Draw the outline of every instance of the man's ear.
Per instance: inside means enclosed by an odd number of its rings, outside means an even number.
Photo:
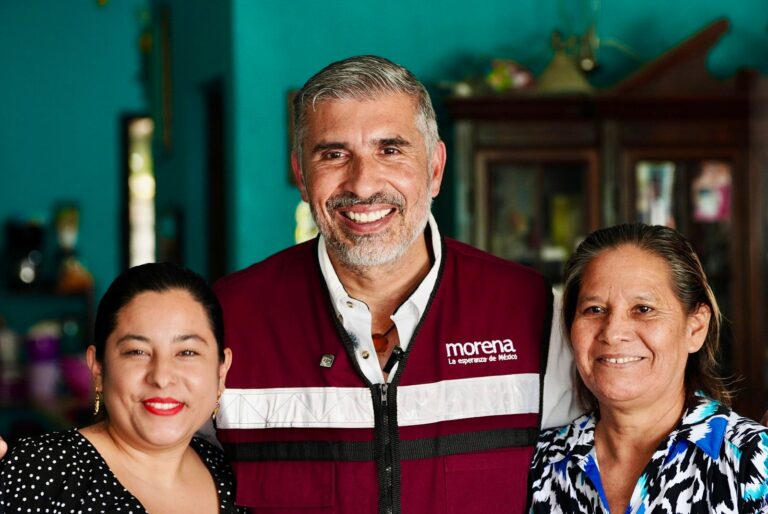
[[[430,193],[433,198],[437,196],[440,190],[445,168],[447,156],[446,147],[443,141],[437,141],[432,153],[430,167],[430,172],[432,176],[432,189]]]
[[[302,200],[308,203],[308,196],[306,190],[306,186],[298,157],[295,152],[291,152],[291,166],[294,178],[299,188],[301,195]]]

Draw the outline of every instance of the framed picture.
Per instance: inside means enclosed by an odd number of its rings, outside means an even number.
[[[651,225],[662,225],[675,228],[676,224],[673,212],[675,207],[673,194],[676,168],[675,163],[671,161],[656,161],[644,160],[638,162],[636,166],[636,209],[638,221]]]

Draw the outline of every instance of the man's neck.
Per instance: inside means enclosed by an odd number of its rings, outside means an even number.
[[[397,260],[380,266],[360,267],[348,267],[330,250],[329,257],[339,280],[349,295],[365,303],[371,312],[374,327],[391,324],[389,318],[393,313],[419,285],[431,268],[431,259],[426,235],[417,239],[405,253]]]

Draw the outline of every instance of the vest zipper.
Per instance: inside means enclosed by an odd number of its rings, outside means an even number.
[[[392,468],[392,441],[390,429],[390,422],[388,397],[389,383],[380,384],[380,389],[382,412],[382,441],[383,445],[382,449],[383,453],[383,479],[380,485],[383,489],[384,509],[384,514],[392,514],[394,510],[393,483]]]

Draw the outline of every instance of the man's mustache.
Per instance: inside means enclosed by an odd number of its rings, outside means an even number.
[[[405,205],[405,200],[403,196],[395,193],[378,192],[366,198],[361,198],[357,195],[350,192],[346,192],[329,198],[326,202],[326,208],[330,211],[360,205],[389,204],[396,206],[401,212]]]

